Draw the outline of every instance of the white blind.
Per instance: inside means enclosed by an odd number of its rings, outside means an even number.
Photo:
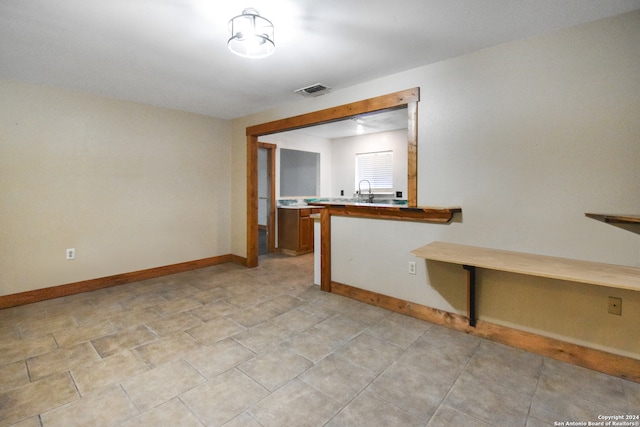
[[[358,184],[363,180],[368,180],[371,184],[372,190],[381,191],[389,191],[393,190],[393,151],[381,151],[383,152],[360,153],[356,155],[356,171],[355,190],[358,191]],[[364,185],[363,190],[368,186]]]

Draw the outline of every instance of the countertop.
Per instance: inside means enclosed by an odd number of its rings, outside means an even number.
[[[300,205],[289,205],[291,206],[284,205],[280,205],[282,206],[277,206],[277,208],[282,209],[317,209],[322,208],[325,206],[320,206]]]

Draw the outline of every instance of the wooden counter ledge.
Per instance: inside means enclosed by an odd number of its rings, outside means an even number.
[[[397,220],[427,222],[440,223],[447,223],[451,221],[455,213],[462,213],[461,207],[409,207],[405,205],[383,204],[332,202],[314,202],[308,204],[314,206],[322,206],[329,209],[331,215],[347,216],[363,218],[368,218],[388,220]]]

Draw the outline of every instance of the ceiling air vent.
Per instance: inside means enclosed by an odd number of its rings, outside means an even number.
[[[299,89],[295,90],[294,92],[301,95],[311,97],[322,95],[330,91],[331,88],[325,85],[318,83]]]

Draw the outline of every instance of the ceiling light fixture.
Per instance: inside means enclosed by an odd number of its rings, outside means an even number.
[[[260,16],[257,10],[252,8],[244,9],[241,15],[236,16],[229,21],[230,38],[227,43],[230,50],[234,53],[240,56],[250,58],[263,58],[272,54],[275,50],[274,35],[274,26],[270,21]]]

